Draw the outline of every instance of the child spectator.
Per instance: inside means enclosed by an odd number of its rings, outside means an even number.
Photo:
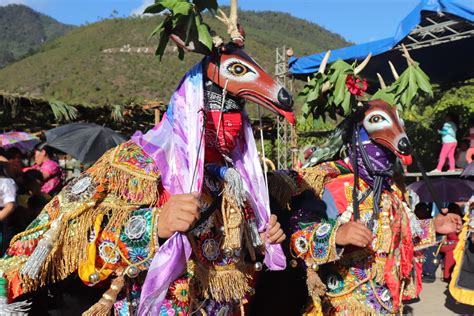
[[[11,215],[14,211],[16,206],[16,197],[17,187],[14,180],[8,175],[6,164],[2,163],[0,166],[0,224],[1,230],[0,234],[1,242],[1,248],[0,252],[2,256],[8,245],[10,240],[13,236],[13,233],[10,228],[7,220]]]
[[[449,161],[449,167],[448,171],[455,171],[455,157],[454,157],[457,144],[456,134],[458,122],[457,115],[453,113],[448,113],[445,117],[445,121],[443,126],[441,130],[438,130],[438,133],[442,135],[442,141],[443,145],[439,157],[439,161],[436,169],[433,170],[433,172],[441,172],[447,157]]]

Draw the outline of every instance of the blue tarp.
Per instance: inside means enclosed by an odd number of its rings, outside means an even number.
[[[394,36],[392,37],[339,49],[333,50],[330,57],[329,62],[332,62],[338,59],[349,60],[363,60],[370,52],[374,56],[380,55],[390,51],[408,35],[422,20],[424,11],[448,13],[469,21],[474,21],[474,0],[422,0],[420,4],[406,17],[400,23]],[[301,75],[310,74],[316,72],[326,52],[321,53],[299,58],[292,57],[289,61],[289,72],[295,75]],[[462,50],[471,51],[466,55],[460,56],[456,56],[457,62],[460,63],[459,58],[469,57],[470,61],[466,64],[460,64],[461,67],[472,66],[473,54],[473,50],[469,50],[473,47],[474,37],[468,38],[468,48],[464,42],[461,46],[451,46],[439,51],[440,55],[445,55],[456,50]],[[433,58],[433,50],[427,50],[428,58]],[[440,75],[448,70],[443,69],[440,73],[435,73],[435,79]],[[454,78],[450,76],[449,80],[464,79],[466,78]],[[413,56],[418,61],[422,61],[416,58],[425,58],[422,56]],[[461,76],[470,76],[464,72]],[[473,72],[474,68],[469,70]],[[421,64],[422,68],[426,70]]]

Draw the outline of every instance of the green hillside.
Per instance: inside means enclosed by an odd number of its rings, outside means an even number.
[[[28,54],[32,54],[37,49],[46,42],[63,35],[73,27],[60,23],[50,17],[37,12],[26,6],[22,5],[9,5],[0,7],[0,68]]]
[[[153,54],[119,52],[121,47],[128,44],[134,52],[139,47],[156,48],[156,39],[147,42],[148,36],[158,23],[159,16],[139,18],[112,19],[76,28],[59,38],[43,46],[39,52],[6,67],[0,70],[0,91],[24,94],[67,102],[96,105],[127,104],[145,99],[157,99],[166,101],[185,72],[190,66],[202,57],[189,53],[183,62],[179,61],[171,45],[161,63]],[[273,72],[275,53],[275,47],[285,45],[294,49],[296,55],[302,55],[349,45],[346,41],[338,35],[331,33],[315,24],[282,13],[241,11],[239,15],[240,22],[244,25],[247,35],[247,50],[268,72]],[[209,23],[222,36],[226,35],[224,27],[214,19],[209,19]],[[102,51],[112,49],[109,53]]]

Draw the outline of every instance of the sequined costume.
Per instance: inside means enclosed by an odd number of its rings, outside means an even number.
[[[339,148],[323,147],[313,153],[304,169],[298,172],[281,171],[281,177],[293,180],[296,185],[291,201],[294,206],[296,201],[308,199],[312,203],[296,203],[300,208],[293,208],[287,233],[291,236],[289,248],[292,258],[291,267],[301,266],[306,270],[308,293],[312,302],[305,314],[311,315],[394,314],[400,311],[402,300],[416,297],[421,289],[420,277],[416,272],[415,265],[421,258],[417,251],[436,242],[433,220],[419,221],[404,201],[404,197],[393,181],[393,167],[396,155],[408,164],[411,160],[409,143],[395,108],[380,100],[369,102],[345,120],[330,138],[329,146],[337,141],[331,137],[338,137]],[[361,221],[372,233],[371,243],[362,248],[349,244],[343,247],[336,245],[337,230],[350,221]]]
[[[225,128],[216,136],[213,118],[217,117],[204,96],[203,64],[199,63],[189,71],[173,96],[167,113],[161,124],[145,134],[137,133],[132,139],[107,152],[89,169],[65,187],[44,209],[25,231],[15,237],[0,264],[10,301],[22,295],[62,280],[77,272],[82,281],[89,286],[104,286],[105,291],[101,299],[82,315],[105,315],[112,309],[119,315],[230,315],[241,310],[252,290],[250,283],[253,273],[262,269],[264,263],[271,268],[284,269],[285,260],[279,245],[263,244],[259,234],[264,229],[269,217],[268,199],[250,125],[242,107],[244,103],[228,96],[222,115],[224,124],[231,120],[236,128]],[[176,233],[161,244],[157,232],[160,210],[172,194],[185,193],[191,189],[200,192],[201,219],[189,233]],[[222,155],[226,155],[226,165],[222,161]]]
[[[313,301],[313,313],[323,312],[327,314],[362,313],[392,314],[397,312],[400,306],[401,294],[403,288],[403,299],[416,298],[420,289],[420,284],[416,284],[417,277],[414,272],[414,250],[418,250],[435,243],[435,234],[432,220],[418,221],[404,203],[400,192],[393,190],[385,190],[381,197],[381,210],[372,223],[373,240],[371,246],[363,249],[348,246],[343,249],[335,245],[335,234],[339,226],[351,219],[352,213],[351,209],[353,178],[350,165],[341,160],[305,169],[301,174],[301,181],[325,202],[327,207],[324,217],[313,216],[310,221],[306,220],[305,210],[300,210],[293,215],[293,221],[299,226],[291,236],[290,247],[294,259],[301,260],[308,273],[308,289]],[[367,223],[373,213],[373,199],[370,195],[360,205],[361,222]],[[370,187],[361,179],[362,193]]]

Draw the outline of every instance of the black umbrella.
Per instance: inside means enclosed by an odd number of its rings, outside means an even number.
[[[445,178],[440,178],[430,179],[434,192],[434,196],[429,192],[429,188],[426,181],[421,181],[415,182],[409,185],[408,188],[414,191],[419,197],[421,202],[434,202],[435,197],[443,202],[452,202],[464,200],[468,200],[474,193],[474,182],[468,180]]]
[[[461,175],[459,176],[467,178],[474,176],[474,162],[471,162],[463,171]]]
[[[119,144],[124,142],[126,138],[110,129],[99,125],[88,123],[71,123],[50,130],[46,132],[46,142],[48,146],[55,148],[74,157],[76,159],[84,163],[91,163],[96,161],[109,149],[114,147]]]

